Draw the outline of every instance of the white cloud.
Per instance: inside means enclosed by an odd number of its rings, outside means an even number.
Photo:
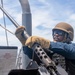
[[[52,34],[52,29],[57,23],[62,21],[72,24],[73,27],[75,27],[75,21],[74,23],[75,19],[74,9],[70,9],[74,6],[70,6],[70,4],[68,7],[68,3],[63,4],[65,3],[59,1],[59,0],[58,1],[54,1],[54,0],[53,1],[49,0],[29,0],[31,8],[32,18],[32,27],[33,35],[36,35],[44,37],[49,39],[52,40],[52,36],[51,32]],[[22,14],[21,6],[19,2],[19,0],[11,1],[13,0],[4,0],[4,7],[13,18],[21,25],[22,20],[21,16],[22,18],[21,14]],[[9,38],[9,41],[11,45],[16,45],[16,44],[20,46],[20,43],[15,36],[8,34]],[[3,33],[2,35],[2,31],[4,34],[4,32],[0,27],[0,42],[2,42],[5,43],[2,41],[6,41],[1,39],[3,38],[4,40],[5,38]],[[8,23],[7,29],[12,30],[10,31],[15,32],[16,28],[12,25]],[[0,21],[2,24],[3,25],[1,18],[2,18],[2,15],[0,15]],[[1,11],[0,14],[2,14]],[[42,27],[42,29],[39,28]]]
[[[22,13],[17,13],[13,16],[15,16],[15,19],[19,25],[22,25]]]
[[[39,2],[46,3],[48,1],[44,0],[38,0]]]
[[[21,17],[21,6],[18,0],[13,1],[11,0],[4,0],[3,4],[4,2],[4,9],[10,14],[8,15],[12,15],[10,16],[14,18],[12,19],[16,19],[14,20],[16,21],[21,25],[22,20],[21,19],[22,15]],[[7,32],[8,39],[9,43],[9,45],[19,45],[20,47],[20,43],[17,38],[13,35]],[[0,27],[0,40],[1,44],[0,42],[1,45],[6,45],[6,39],[5,30]],[[8,29],[14,33],[16,29],[15,27],[12,23],[11,24],[9,20],[5,19],[6,20],[6,24],[7,28]],[[2,25],[4,25],[2,22],[4,21],[0,20]],[[1,15],[0,18],[3,18],[3,15]],[[0,13],[3,14],[1,11]],[[10,4],[10,2],[11,2],[11,3]],[[9,23],[10,23],[10,24],[9,25]],[[5,40],[2,40],[3,39]],[[16,41],[16,39],[17,39],[17,40]]]
[[[70,16],[70,20],[74,20],[75,22],[75,14],[73,14]]]
[[[54,4],[50,4],[53,2],[48,3],[46,0],[37,0],[40,2],[45,5],[41,6],[38,6],[38,8],[35,6],[34,6],[30,9],[34,10],[32,12],[33,16],[32,14],[33,20],[32,24],[33,22],[33,35],[37,35],[42,36],[47,38],[51,37],[51,39],[53,38],[51,36],[53,35],[49,35],[48,35],[50,31],[50,34],[51,34],[51,30],[57,23],[62,22],[66,22],[70,24],[74,27],[75,27],[75,21],[74,23],[75,19],[75,14],[73,14],[74,9],[70,9],[74,7],[71,6],[70,8],[70,4],[69,6],[66,4],[69,4],[69,3],[65,4],[67,3],[64,4],[61,4],[57,2],[54,2]],[[45,30],[37,29],[37,26],[41,26],[40,27],[42,26],[46,28],[50,28],[50,30],[46,30],[45,28]]]
[[[0,19],[3,18],[3,14],[0,10]]]

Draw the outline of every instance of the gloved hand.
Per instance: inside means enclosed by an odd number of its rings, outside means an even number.
[[[32,47],[34,43],[36,43],[40,44],[42,48],[49,48],[50,44],[50,41],[41,37],[36,36],[33,36],[29,37],[26,41],[26,43],[24,44],[30,48]]]
[[[24,26],[20,26],[16,29],[15,34],[16,36],[23,45],[25,45],[26,38],[25,40],[24,36],[24,32],[25,28]]]
[[[19,34],[23,32],[25,29],[25,27],[24,26],[20,26],[16,29],[15,34],[18,34],[19,32]]]

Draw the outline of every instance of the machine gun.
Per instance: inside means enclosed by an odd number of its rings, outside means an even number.
[[[58,72],[55,64],[50,58],[41,46],[37,43],[35,43],[32,48],[33,50],[36,54],[42,63],[45,68],[47,69],[50,74],[51,75],[60,75]]]
[[[26,69],[15,69],[10,71],[8,75],[12,75],[10,74],[14,75],[12,74],[17,75],[62,75],[60,74],[59,73],[57,70],[55,63],[50,59],[41,46],[37,43],[35,43],[32,48],[33,52],[33,59],[34,57],[34,52],[38,58],[39,58],[42,63],[39,65],[38,66],[37,60],[36,62],[34,58],[29,64]]]
[[[35,74],[34,75],[60,75],[58,71],[57,70],[55,63],[52,61],[44,50],[40,45],[41,44],[36,43],[32,46],[33,54],[33,58],[34,56],[34,52],[38,58],[39,58],[42,63],[43,64],[39,65],[38,64],[36,60],[36,65],[34,62],[35,66],[37,66],[37,70],[34,71],[33,69],[32,74],[30,73],[30,69],[25,69],[27,70],[21,69],[15,69],[10,71],[8,75],[24,75],[28,74],[29,75],[30,74],[31,75]],[[6,15],[16,27],[17,27],[21,26],[14,20],[13,19],[0,5],[0,8]],[[30,37],[26,31],[24,31],[24,35],[25,39],[28,39]],[[43,72],[44,70],[45,74],[41,72]],[[32,60],[32,62],[35,61],[35,60]],[[38,73],[37,72],[38,70]],[[12,73],[14,74],[11,74]],[[36,74],[36,73],[37,73],[37,74]]]

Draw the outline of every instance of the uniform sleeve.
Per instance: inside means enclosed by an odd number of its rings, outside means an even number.
[[[69,59],[75,59],[75,44],[72,43],[72,44],[63,43],[59,42],[51,42],[50,45],[50,49],[54,52],[59,54]]]

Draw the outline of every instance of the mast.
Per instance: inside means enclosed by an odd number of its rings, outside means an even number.
[[[22,10],[22,25],[24,25],[28,34],[31,36],[32,34],[32,23],[31,19],[32,21],[30,8],[28,0],[19,0],[21,4]],[[31,60],[32,56],[32,53],[30,53],[30,50],[27,50],[29,49],[24,46],[22,46],[22,49],[20,53],[21,61],[21,66],[20,64],[19,68],[26,69],[28,65],[32,59]],[[25,32],[24,31],[24,33],[25,33]]]
[[[22,10],[22,26],[23,24],[26,28],[27,33],[30,35],[32,35],[32,26],[31,15],[30,6],[28,0],[19,0],[21,4]]]

